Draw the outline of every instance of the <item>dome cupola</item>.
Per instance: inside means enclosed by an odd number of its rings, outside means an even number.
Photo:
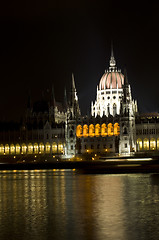
[[[121,72],[121,70],[118,70],[116,66],[116,63],[113,52],[113,48],[112,47],[111,52],[110,65],[108,70],[106,71],[105,72],[102,77],[99,84],[99,90],[112,89],[122,88],[122,86],[124,83],[124,76]]]

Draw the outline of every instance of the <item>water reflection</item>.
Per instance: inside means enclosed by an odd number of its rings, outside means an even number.
[[[76,175],[73,171],[53,170],[36,170],[31,171],[0,171],[0,224],[1,228],[0,235],[0,239],[14,239],[35,240],[52,239],[78,239],[104,240],[129,239],[157,239],[159,236],[158,226],[159,218],[159,186],[154,179],[159,177],[146,174],[142,175]]]

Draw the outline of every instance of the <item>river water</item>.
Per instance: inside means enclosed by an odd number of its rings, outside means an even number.
[[[142,240],[159,239],[159,175],[151,174],[126,174],[120,175],[94,174],[86,175],[78,174],[72,170],[40,170],[18,171],[0,171],[0,239],[3,240],[33,240],[48,240],[52,239],[57,240],[135,240],[139,239]]]

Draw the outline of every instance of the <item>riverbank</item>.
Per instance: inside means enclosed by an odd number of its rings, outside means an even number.
[[[154,159],[154,160],[150,158],[140,159],[135,158],[133,159],[109,159],[101,161],[68,161],[64,160],[56,161],[55,160],[51,162],[28,162],[18,163],[14,162],[10,163],[1,163],[0,166],[0,170],[25,170],[46,169],[72,169],[76,170],[77,173],[90,174],[111,174],[132,173],[159,173],[159,159]]]

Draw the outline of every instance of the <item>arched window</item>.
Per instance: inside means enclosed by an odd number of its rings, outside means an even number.
[[[107,109],[107,115],[111,114],[110,113],[110,104],[108,102]]]
[[[9,145],[7,143],[5,146],[5,154],[9,154]]]
[[[97,124],[95,126],[95,136],[98,137],[100,136],[100,126],[101,125]]]
[[[54,142],[52,145],[52,151],[53,153],[57,153],[57,144]]]
[[[76,135],[78,138],[82,137],[82,126],[80,125],[78,125],[76,129]]]
[[[149,141],[146,137],[143,142],[144,151],[145,150],[149,150]]]
[[[33,152],[33,146],[30,142],[28,145],[28,154],[32,154]]]
[[[2,143],[0,146],[0,154],[4,154],[4,145]]]
[[[112,136],[114,131],[113,132],[113,127],[112,123],[109,123],[108,126],[108,136]]]
[[[142,150],[142,141],[139,137],[137,140],[138,150]]]
[[[88,137],[88,125],[86,123],[83,127],[83,135],[84,137]]]
[[[18,144],[16,144],[16,154],[20,154],[20,145]]]
[[[90,137],[94,137],[94,125],[92,124],[90,125],[89,126],[89,135]]]
[[[127,129],[125,126],[123,129],[123,134],[128,134]]]
[[[63,153],[63,145],[64,144],[60,143],[58,145],[58,151],[59,153]]]
[[[156,148],[156,140],[153,138],[151,138],[150,143],[150,150],[155,150]]]
[[[73,130],[71,129],[69,133],[69,137],[72,138],[73,136]]]
[[[104,122],[101,126],[101,133],[102,137],[106,136],[107,134],[107,128],[105,123]]]
[[[115,123],[114,126],[114,135],[116,135],[116,136],[120,134],[120,127],[118,123]]]
[[[50,153],[50,143],[48,141],[45,146],[45,151],[46,153]]]
[[[41,143],[39,145],[39,153],[44,153],[44,145],[45,144]]]
[[[114,102],[113,107],[113,116],[115,116],[117,112],[116,108],[116,104]]]
[[[15,153],[15,147],[12,143],[10,146],[10,153],[13,154]]]
[[[38,144],[36,142],[34,145],[34,153],[37,154],[38,152]]]
[[[25,143],[23,143],[22,146],[22,154],[26,154],[27,147]]]

